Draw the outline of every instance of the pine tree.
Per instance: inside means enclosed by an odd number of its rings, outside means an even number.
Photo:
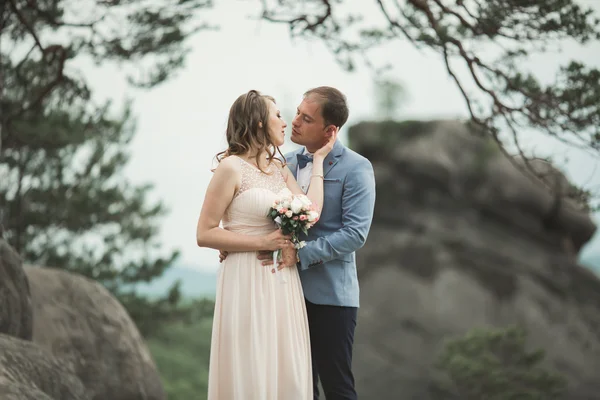
[[[282,0],[276,2],[263,0],[263,18],[272,22],[288,24],[292,36],[317,38],[323,41],[343,67],[351,72],[361,59],[378,74],[391,66],[389,62],[373,58],[371,50],[380,45],[405,40],[419,49],[431,50],[436,53],[463,97],[472,120],[483,127],[502,145],[512,142],[521,151],[519,132],[525,128],[532,128],[569,145],[600,153],[600,71],[579,61],[570,61],[558,69],[553,82],[545,83],[526,69],[531,56],[558,49],[567,41],[585,44],[600,40],[600,20],[593,10],[580,6],[576,0],[366,0],[359,6],[348,0]]]
[[[515,327],[504,329],[474,329],[462,337],[448,341],[439,357],[437,367],[448,377],[448,391],[461,400],[478,400],[482,399],[497,400],[513,399],[542,400],[563,399],[566,392],[567,382],[562,376],[545,368],[543,364],[544,352],[540,350],[528,350],[526,344],[527,335],[524,329]]]
[[[571,60],[558,67],[553,80],[543,79],[528,71],[528,64],[534,56],[558,50],[567,42],[585,45],[600,41],[600,18],[592,9],[575,0],[364,0],[359,5],[349,0],[281,0],[275,1],[264,0],[262,14],[264,20],[289,25],[291,37],[317,38],[324,43],[344,69],[352,72],[361,60],[378,77],[392,66],[388,58],[374,57],[372,50],[386,44],[386,55],[393,51],[393,42],[408,42],[418,49],[436,54],[463,98],[471,121],[492,137],[503,154],[529,177],[543,179],[528,161],[536,157],[522,144],[524,135],[533,130],[563,144],[568,148],[582,149],[600,158],[600,70],[577,60]],[[595,210],[600,206],[600,193],[595,185],[591,188],[580,188],[582,202],[591,201]],[[556,202],[562,202],[564,195],[555,192]],[[553,219],[557,216],[552,210],[546,219]],[[404,57],[402,63],[412,62]]]
[[[134,185],[122,175],[129,158],[129,144],[135,132],[135,122],[128,103],[119,114],[108,103],[96,103],[83,75],[69,64],[78,57],[89,56],[99,63],[113,61],[145,71],[137,75],[130,73],[127,78],[135,87],[152,88],[168,79],[183,63],[186,54],[185,39],[206,25],[197,21],[195,13],[211,5],[210,0],[108,0],[80,1],[58,0],[6,0],[0,7],[1,38],[0,157],[0,206],[4,237],[21,255],[26,263],[61,268],[81,274],[101,282],[121,300],[143,333],[149,335],[167,319],[180,318],[178,284],[162,299],[148,299],[136,294],[135,283],[150,281],[160,276],[178,255],[177,251],[163,249],[158,239],[160,223],[167,210],[161,202],[149,202],[152,185]]]

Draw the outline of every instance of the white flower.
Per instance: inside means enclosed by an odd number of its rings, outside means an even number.
[[[293,195],[291,191],[287,188],[283,188],[277,195],[277,200],[276,198],[275,203],[279,206],[276,208],[290,208],[290,204],[292,200]]]
[[[312,201],[305,195],[301,195],[297,197],[305,208],[306,209],[310,208],[312,204]]]
[[[290,218],[294,215],[293,214],[292,210],[289,210],[285,213],[286,217]]]
[[[296,249],[300,249],[306,246],[306,242],[305,241],[302,241],[298,242],[295,246]]]
[[[319,212],[318,214],[316,211],[309,211],[308,214],[308,219],[306,219],[310,222],[314,222],[319,216]]]
[[[290,207],[292,211],[294,214],[298,214],[302,209],[303,204],[301,200],[297,197],[295,197],[292,201],[290,205]]]

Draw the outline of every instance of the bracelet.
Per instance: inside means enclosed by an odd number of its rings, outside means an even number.
[[[324,176],[321,174],[313,174],[312,176],[311,174],[311,179],[314,177],[319,177],[324,180]]]

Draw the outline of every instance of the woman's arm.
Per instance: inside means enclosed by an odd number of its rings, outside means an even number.
[[[198,246],[231,252],[240,251],[275,250],[286,246],[285,240],[290,238],[283,235],[279,229],[268,235],[255,236],[240,234],[222,229],[219,225],[226,210],[240,185],[241,178],[240,165],[236,157],[228,157],[220,162],[209,184],[197,225],[197,242]]]
[[[313,164],[312,171],[309,183],[309,189],[306,195],[316,207],[316,211],[320,213],[324,199],[323,185],[324,186],[323,164],[326,157],[332,149],[337,137],[337,129],[325,144],[320,149],[316,151],[313,157]],[[287,166],[285,166],[282,172],[288,188],[293,194],[304,194],[293,175]]]
[[[309,191],[306,194],[307,196],[315,206],[317,212],[320,212],[323,202],[323,165],[324,157],[316,156],[313,159],[313,170],[310,179]],[[305,194],[302,190],[288,167],[284,165],[282,172],[288,188],[293,194]]]

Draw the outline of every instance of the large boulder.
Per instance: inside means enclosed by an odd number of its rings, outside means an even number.
[[[23,270],[21,258],[15,250],[9,245],[4,240],[0,239],[0,333],[28,340],[32,338],[32,308],[28,281]]]
[[[87,400],[91,399],[86,393],[85,389],[81,382],[69,369],[63,362],[48,354],[35,344],[31,342],[5,335],[0,334],[0,399],[29,400]]]
[[[0,239],[0,399],[5,400],[88,400],[81,382],[64,363],[44,351],[38,346],[30,341],[32,334],[32,307],[29,287],[27,278],[23,270],[20,257],[4,240]]]
[[[518,323],[528,330],[532,346],[546,349],[547,365],[566,376],[570,383],[570,398],[592,399],[600,392],[600,279],[576,263],[577,252],[595,233],[596,228],[587,210],[576,201],[562,199],[558,202],[547,181],[532,176],[520,169],[484,135],[458,120],[397,123],[362,123],[351,128],[349,133],[351,146],[373,162],[377,185],[377,198],[373,224],[367,243],[357,256],[361,289],[361,305],[356,335],[354,366],[360,397],[368,399],[431,399],[440,379],[433,365],[445,339],[462,335],[474,327],[503,327]]]
[[[69,366],[83,383],[90,400],[164,400],[166,396],[156,366],[142,337],[124,308],[104,287],[92,280],[58,269],[25,266],[25,271],[30,283],[34,314],[33,335],[33,342]]]

